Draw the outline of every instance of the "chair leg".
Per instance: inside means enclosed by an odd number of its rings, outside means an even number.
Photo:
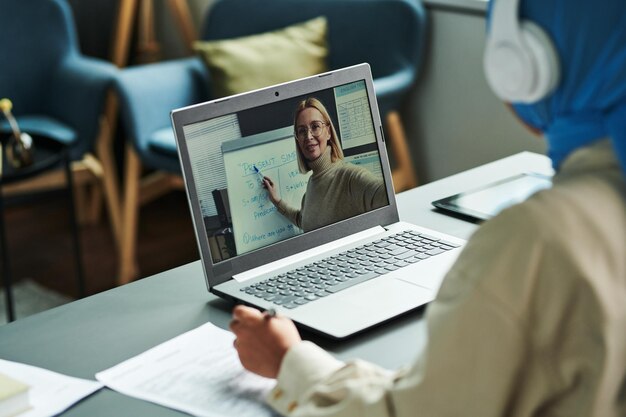
[[[107,110],[105,114],[101,119],[101,125],[100,134],[96,144],[96,152],[102,166],[102,183],[104,191],[106,204],[115,243],[119,250],[122,231],[122,222],[120,210],[120,204],[118,182],[115,160],[113,153],[112,125],[114,122],[111,118],[117,107],[116,96],[110,95],[107,102]]]
[[[390,145],[396,164],[396,168],[392,170],[392,175],[394,187],[396,193],[416,187],[418,184],[417,178],[408,146],[405,132],[399,115],[397,111],[392,111],[387,114],[386,120]]]
[[[73,192],[75,205],[77,213],[77,218],[80,225],[84,225],[90,222],[89,216],[87,215],[89,203],[88,192],[88,188],[86,184],[75,184]]]
[[[136,255],[139,201],[139,193],[140,189],[139,185],[141,172],[141,164],[138,156],[130,143],[126,145],[125,181],[122,218],[123,224],[119,253],[120,265],[118,280],[118,285],[122,285],[128,283],[137,277],[138,272]]]
[[[184,0],[169,0],[168,3],[170,11],[175,20],[182,35],[188,54],[192,55],[194,52],[192,48],[193,42],[197,40],[198,38],[197,32],[194,26],[191,13],[189,9],[188,1]]]
[[[93,224],[97,223],[101,215],[102,199],[102,179],[104,172],[101,162],[88,152],[83,158],[81,162],[83,169],[85,169],[92,175],[92,179],[87,183],[75,186],[75,193],[79,196],[80,206],[80,224]]]
[[[99,183],[98,185],[93,185],[89,187],[88,205],[86,208],[85,217],[85,224],[96,224],[102,216],[103,196],[102,188]]]

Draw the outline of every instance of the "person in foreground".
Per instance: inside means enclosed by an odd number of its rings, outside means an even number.
[[[342,363],[311,343],[302,341],[288,318],[264,319],[260,311],[236,306],[231,327],[236,336],[235,346],[245,369],[278,380],[267,402],[281,413],[296,416],[626,416],[626,6],[623,0],[497,0],[490,5],[485,67],[488,80],[498,96],[510,103],[523,121],[544,133],[556,172],[553,187],[536,194],[525,202],[507,209],[478,229],[448,274],[436,299],[426,310],[428,342],[423,354],[408,368],[392,371],[359,360]]]
[[[317,98],[309,97],[298,104],[294,116],[294,133],[299,169],[303,175],[312,170],[313,174],[309,180],[300,208],[292,207],[281,199],[271,178],[264,176],[263,185],[268,191],[270,201],[277,207],[278,211],[298,227],[307,232],[388,204],[385,186],[382,178],[377,178],[364,168],[343,161],[343,154],[334,125],[324,105]]]

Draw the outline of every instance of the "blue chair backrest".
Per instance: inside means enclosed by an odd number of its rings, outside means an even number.
[[[15,114],[33,114],[45,112],[50,84],[50,80],[62,60],[72,53],[77,53],[78,49],[75,30],[69,5],[64,0],[2,0],[0,10],[0,35],[2,39],[0,50],[0,97],[8,97],[13,101]]]
[[[421,56],[424,32],[424,11],[421,3],[414,0],[316,0],[312,1],[298,0],[218,0],[211,9],[201,31],[201,38],[205,40],[223,39],[256,34],[281,28],[319,16],[326,16],[329,22],[329,69],[336,69],[368,61],[371,66],[374,79],[390,75],[407,68],[416,69]]]

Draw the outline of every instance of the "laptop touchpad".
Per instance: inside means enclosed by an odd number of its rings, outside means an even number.
[[[375,280],[354,287],[354,292],[350,294],[346,293],[345,304],[350,310],[359,312],[358,316],[365,322],[370,322],[375,323],[381,320],[393,317],[397,315],[427,303],[434,299],[434,295],[433,291],[396,279],[390,278]]]
[[[369,308],[380,306],[382,310],[387,310],[396,306],[404,306],[425,304],[433,299],[433,292],[407,282],[389,277],[385,279],[375,280],[369,285],[363,285],[361,289],[361,294],[357,297],[351,297],[353,303]]]

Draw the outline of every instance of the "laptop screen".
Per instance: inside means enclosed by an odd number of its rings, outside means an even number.
[[[190,164],[212,260],[215,264],[362,214],[389,204],[366,84],[363,80],[348,83],[183,126],[183,130]]]

